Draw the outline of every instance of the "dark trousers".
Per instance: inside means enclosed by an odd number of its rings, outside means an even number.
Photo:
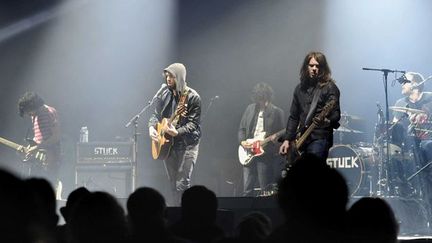
[[[45,166],[35,163],[36,164],[32,164],[30,168],[30,172],[29,176],[32,178],[42,178],[48,180],[53,188],[55,189],[59,180],[59,167],[58,163],[54,163],[47,166]]]
[[[310,142],[306,147],[304,152],[312,154],[323,160],[325,160],[327,159],[330,147],[330,142],[326,139],[318,139]]]
[[[280,171],[282,168],[282,159],[280,156],[276,156],[269,154],[264,154],[263,156],[257,157],[248,165],[243,167],[243,178],[244,188],[242,196],[254,196],[258,195],[254,191],[255,186],[258,185],[262,194],[265,191],[272,190],[273,183],[277,183],[276,178],[278,178],[281,172]],[[276,168],[280,168],[278,173]],[[279,175],[275,175],[276,172]]]
[[[430,216],[432,216],[432,165],[430,165],[424,169],[419,175],[422,186],[422,191],[424,195],[423,197],[425,201],[425,206],[428,208]],[[420,150],[422,154],[423,159],[420,162],[420,167],[422,167],[432,161],[432,140],[422,140],[420,143]]]
[[[172,205],[179,205],[181,196],[184,190],[190,188],[191,184],[191,178],[192,174],[198,155],[199,148],[199,144],[195,145],[190,145],[183,149],[177,149],[173,148],[170,152],[169,156],[164,162],[171,189],[173,195]]]

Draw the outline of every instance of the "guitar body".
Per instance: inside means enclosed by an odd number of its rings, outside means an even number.
[[[295,144],[296,143],[291,143],[286,156],[287,164],[288,165],[290,166],[291,165],[301,156],[301,154],[299,150]]]
[[[240,145],[238,149],[238,153],[239,161],[243,166],[250,164],[253,160],[255,158],[263,155],[265,152],[263,148],[265,147],[267,143],[271,141],[272,136],[276,136],[277,137],[281,135],[285,132],[285,129],[283,129],[272,135],[267,137],[263,140],[253,139],[247,139],[246,141],[247,143],[252,145],[252,147],[248,149],[246,149],[242,146]]]
[[[4,138],[0,137],[0,143],[9,147],[16,150],[21,156],[23,162],[26,163],[32,163],[36,164],[41,167],[46,168],[50,165],[56,162],[56,159],[58,162],[59,157],[59,153],[55,153],[55,151],[53,150],[37,149],[31,152],[28,152],[30,148],[37,145],[33,141],[29,141],[29,146],[25,146],[15,143]]]
[[[290,144],[287,155],[286,154],[287,164],[288,166],[292,165],[301,154],[300,151],[303,146],[304,143],[309,136],[312,132],[317,126],[317,124],[315,123],[311,123],[309,127],[307,127],[305,131],[303,133],[299,133],[296,140]],[[316,116],[315,115],[316,120],[321,121],[323,121],[325,118],[335,106],[336,105],[336,101],[334,100],[330,100],[323,108],[321,112]]]
[[[264,150],[259,140],[254,141],[252,140],[248,140],[251,144],[252,142],[252,148],[247,149],[240,145],[238,149],[238,153],[239,161],[241,164],[245,166],[249,164],[253,161],[253,159],[260,156],[264,154],[265,151]]]
[[[152,155],[153,159],[161,160],[165,160],[168,156],[170,151],[173,144],[173,139],[167,134],[165,134],[164,130],[167,125],[168,127],[168,120],[167,118],[163,118],[161,122],[157,123],[156,128],[158,135],[158,141],[156,141],[152,140]]]

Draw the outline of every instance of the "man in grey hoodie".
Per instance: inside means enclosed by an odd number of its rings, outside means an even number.
[[[160,135],[155,128],[158,123],[164,118],[171,118],[175,113],[180,115],[174,117],[163,129],[168,138],[172,142],[172,146],[164,162],[173,195],[173,205],[179,204],[182,192],[191,186],[191,179],[193,168],[197,159],[201,134],[200,124],[201,106],[201,99],[198,93],[193,89],[187,86],[186,79],[186,69],[184,65],[180,63],[173,63],[164,69],[163,74],[168,88],[159,93],[159,102],[156,103],[154,112],[149,120],[149,135],[154,141],[158,141]]]

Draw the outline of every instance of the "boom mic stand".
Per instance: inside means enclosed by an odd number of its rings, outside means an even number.
[[[390,138],[389,133],[389,115],[388,92],[388,73],[405,73],[405,71],[385,69],[369,68],[362,68],[362,70],[371,71],[378,71],[383,73],[383,81],[385,96],[385,144],[385,151],[386,149],[385,158],[385,171],[384,171],[384,167],[382,162],[379,170],[378,177],[378,190],[377,194],[381,196],[388,196],[389,189],[388,172],[388,167],[390,162],[389,151],[390,153],[389,142]],[[385,186],[381,183],[383,179],[386,181]],[[387,195],[381,194],[384,189]],[[385,177],[386,178],[382,178],[383,171],[385,173]]]
[[[133,160],[135,165],[133,165],[132,174],[132,193],[135,189],[136,185],[136,179],[137,175],[136,171],[138,163],[137,164],[138,152],[138,145],[137,147],[138,141],[138,137],[140,134],[138,131],[138,121],[141,115],[150,107],[151,107],[157,98],[155,94],[152,100],[149,100],[147,105],[138,113],[129,120],[129,122],[124,126],[127,128],[133,124],[134,125],[133,134]]]
[[[204,119],[207,115],[209,111],[212,106],[213,102],[218,99],[219,99],[219,96],[217,95],[211,98],[206,110],[205,111],[202,116],[201,120],[205,120]]]

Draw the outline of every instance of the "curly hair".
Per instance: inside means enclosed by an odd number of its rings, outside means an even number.
[[[19,116],[23,117],[25,113],[33,111],[35,111],[45,104],[44,100],[36,93],[34,92],[27,92],[19,99],[18,104]]]
[[[258,103],[260,101],[272,101],[274,92],[271,86],[266,83],[262,82],[257,84],[256,84],[253,89],[252,96],[252,100],[256,103]]]

